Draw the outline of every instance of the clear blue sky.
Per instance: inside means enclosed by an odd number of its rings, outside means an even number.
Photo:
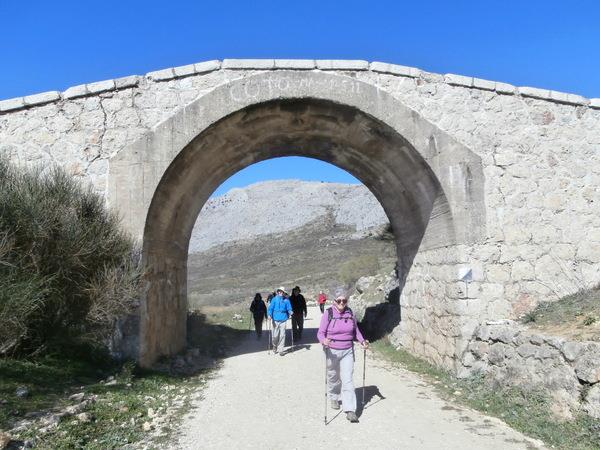
[[[236,58],[289,58],[377,60],[411,66],[438,73],[455,73],[511,83],[576,93],[589,97],[600,97],[600,0],[581,0],[570,2],[562,0],[394,1],[315,0],[281,1],[142,1],[0,0],[0,99],[53,90],[63,90],[73,85],[134,74],[211,59]]]
[[[315,159],[300,157],[283,157],[260,162],[252,165],[238,172],[223,183],[213,194],[214,197],[225,193],[235,187],[243,187],[256,182],[272,179],[300,179],[308,181],[321,181],[341,183],[359,184],[361,182],[347,172],[330,164]]]

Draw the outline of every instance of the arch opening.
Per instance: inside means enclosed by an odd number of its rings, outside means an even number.
[[[188,304],[190,311],[219,311],[223,308],[238,312],[241,302],[246,303],[256,291],[266,297],[278,286],[300,285],[306,299],[315,299],[320,289],[331,295],[336,289],[352,285],[359,277],[391,272],[397,260],[393,237],[389,225],[389,220],[378,201],[362,183],[347,172],[333,165],[312,158],[296,157],[286,157],[266,160],[243,169],[225,181],[204,205],[194,227],[188,251]],[[360,318],[364,307],[359,307]]]
[[[185,325],[187,310],[187,258],[190,235],[199,212],[214,190],[226,179],[238,171],[254,163],[276,157],[303,156],[329,162],[349,172],[367,186],[382,206],[395,232],[398,261],[396,266],[401,289],[418,249],[455,244],[455,233],[450,206],[439,181],[426,161],[406,139],[388,125],[356,108],[325,100],[306,98],[273,100],[242,108],[209,126],[180,151],[165,171],[152,197],[145,223],[143,243],[144,258],[150,270],[150,282],[142,310],[140,361],[148,365],[159,356],[173,354],[185,347]],[[436,230],[426,234],[428,228]]]

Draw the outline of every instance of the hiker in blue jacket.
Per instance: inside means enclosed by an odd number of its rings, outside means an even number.
[[[283,356],[283,351],[285,343],[286,323],[292,314],[292,308],[289,300],[285,296],[285,289],[281,287],[276,290],[276,295],[269,304],[267,313],[268,317],[272,319],[273,327],[272,343],[274,348],[274,353]]]

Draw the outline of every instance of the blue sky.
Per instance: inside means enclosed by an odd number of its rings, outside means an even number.
[[[283,157],[264,161],[254,164],[240,171],[225,181],[213,194],[214,197],[225,193],[235,187],[243,187],[256,182],[272,179],[301,179],[307,181],[320,181],[342,183],[358,184],[361,182],[347,172],[332,165],[315,159],[300,157]]]
[[[438,73],[455,73],[511,83],[576,93],[588,97],[600,97],[600,0],[584,0],[572,2],[554,0],[500,1],[354,1],[300,0],[295,2],[273,1],[132,1],[0,0],[0,99],[53,90],[63,90],[73,85],[134,74],[211,59],[236,58],[289,58],[377,60],[411,66]],[[293,166],[301,179],[305,166],[297,162],[281,172],[289,173]],[[312,161],[305,170],[315,170]]]

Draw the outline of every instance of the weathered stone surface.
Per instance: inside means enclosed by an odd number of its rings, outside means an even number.
[[[164,81],[169,80],[175,78],[175,75],[172,68],[166,68],[168,69],[164,69],[147,73],[146,76],[150,79],[156,81]]]
[[[56,101],[60,99],[60,93],[57,91],[49,91],[51,92],[46,92],[27,96],[23,97],[23,100],[26,105],[38,105]]]
[[[492,91],[495,90],[496,86],[496,82],[488,80],[476,78],[473,78],[473,87],[480,89],[488,90]]]
[[[87,88],[90,93],[99,93],[109,91],[115,89],[115,80],[109,79],[111,80],[106,80],[87,84]]]
[[[589,389],[586,395],[582,406],[585,412],[593,418],[600,419],[600,384],[596,384]]]
[[[195,69],[196,73],[201,74],[211,72],[215,70],[218,70],[221,66],[221,62],[218,60],[210,60],[212,61],[207,61],[194,64]]]
[[[550,99],[551,99],[557,102],[576,105],[585,105],[589,104],[589,100],[581,96],[573,94],[555,91],[551,90],[550,93]]]
[[[287,60],[275,59],[275,69],[297,69],[304,70],[313,69],[316,67],[315,60],[301,59],[293,59]]]
[[[25,106],[25,103],[23,97],[18,97],[16,98],[9,99],[1,101],[0,102],[0,112],[9,111],[16,109],[19,109]]]
[[[370,65],[370,70],[377,72],[386,73],[396,75],[411,77],[417,77],[421,75],[421,70],[413,67],[399,65],[380,62],[372,62]]]
[[[275,66],[275,60],[271,59],[224,59],[221,66],[224,69],[273,69]]]
[[[516,87],[508,83],[496,82],[495,84],[495,88],[496,92],[504,94],[514,94],[516,91]]]
[[[325,221],[333,220],[336,225],[355,229],[357,235],[388,223],[388,219],[380,205],[367,188],[357,185],[346,185],[334,183],[306,182],[294,180],[280,180],[256,183],[244,188],[237,189],[221,196],[209,199],[203,208],[195,224],[189,246],[189,253],[203,251],[228,242],[251,239],[276,233],[284,233],[299,229],[318,219]],[[262,217],[261,221],[256,221],[255,217]],[[288,201],[291,196],[295,201]]]
[[[542,89],[531,87],[518,87],[518,91],[522,96],[543,99],[549,99],[551,98],[549,90]]]
[[[519,346],[517,350],[518,353],[521,357],[526,358],[532,357],[537,353],[538,349],[537,347],[531,344],[524,344],[520,346]]]
[[[195,67],[194,63],[189,65],[174,67],[173,70],[175,76],[180,77],[187,76],[195,74]]]
[[[121,89],[138,86],[140,81],[142,77],[141,77],[137,75],[130,75],[132,76],[127,76],[115,79],[114,81],[116,90],[117,89]]]
[[[585,351],[575,360],[574,365],[575,371],[579,379],[587,383],[593,384],[600,382],[600,344],[596,344],[588,343],[585,347]]]
[[[570,341],[572,342],[567,342],[563,344],[562,348],[562,352],[564,356],[567,361],[571,362],[577,359],[585,350],[585,345],[582,343],[574,341]]]
[[[74,86],[69,88],[62,93],[62,97],[65,99],[72,99],[85,96],[89,94],[87,87],[87,85],[83,84],[82,85]]]
[[[316,67],[321,70],[369,70],[369,65],[368,61],[360,60],[316,60]]]
[[[452,74],[445,74],[444,77],[445,82],[452,85],[468,87],[473,87],[473,77],[469,77],[460,75]]]
[[[581,392],[585,392],[590,383],[595,387],[600,385],[600,344],[589,342],[568,342],[561,338],[532,333],[515,323],[508,321],[501,321],[497,324],[479,326],[474,334],[474,339],[468,344],[466,353],[461,357],[462,369],[458,372],[463,376],[470,376],[476,373],[484,373],[498,384],[509,386],[518,386],[527,390],[545,390],[552,398],[551,410],[554,415],[562,420],[571,420],[581,408],[589,414],[596,414],[595,404],[598,393],[594,390],[589,402],[581,402]]]

